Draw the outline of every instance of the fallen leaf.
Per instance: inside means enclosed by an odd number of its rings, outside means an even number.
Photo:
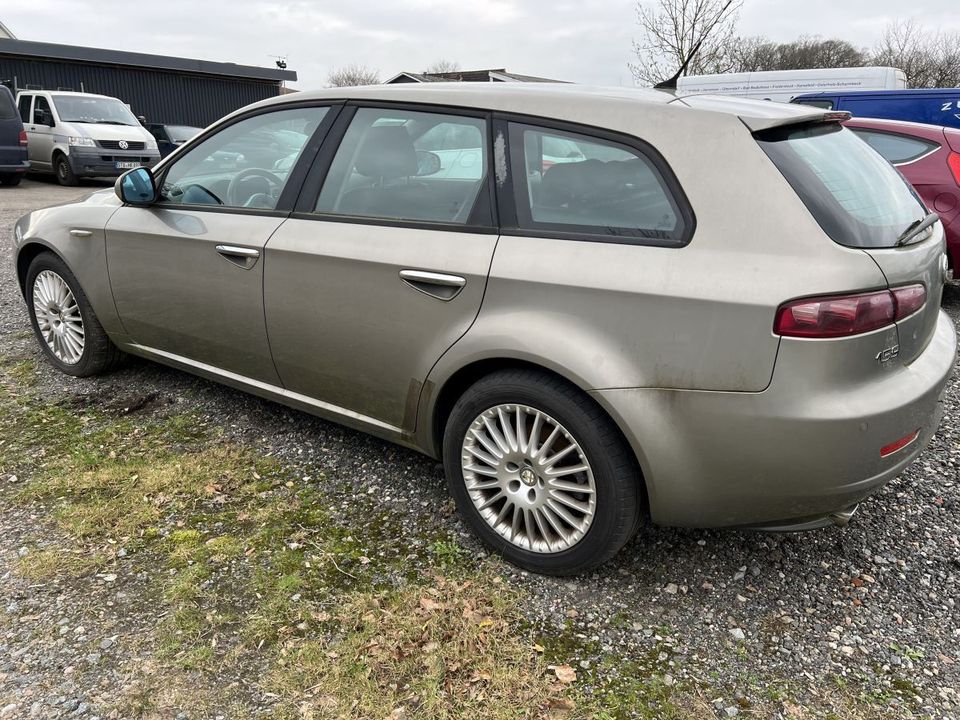
[[[549,669],[552,669],[560,683],[569,684],[575,682],[577,677],[576,672],[570,665],[560,665],[558,666],[549,666]]]
[[[440,603],[428,597],[425,597],[420,599],[419,603],[421,608],[429,612],[431,612],[443,609],[442,603]]]

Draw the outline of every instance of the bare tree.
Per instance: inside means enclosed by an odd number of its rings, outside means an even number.
[[[863,66],[869,64],[871,57],[867,50],[857,48],[845,40],[833,39],[824,39],[814,36],[802,36],[798,40],[786,43],[774,43],[763,37],[756,37],[739,39],[731,43],[730,55],[732,71],[741,72],[819,68],[852,67]]]
[[[443,74],[454,73],[460,70],[460,64],[456,61],[450,61],[442,58],[435,61],[423,71],[423,74]]]
[[[893,21],[886,30],[873,56],[873,64],[896,67],[904,71],[909,86],[918,88],[931,87],[960,87],[960,33],[929,30],[913,20]]]
[[[352,64],[331,70],[327,78],[327,87],[342,87],[368,85],[378,84],[380,82],[378,70],[374,69],[370,69],[366,66],[361,64]]]
[[[697,74],[729,71],[731,62],[729,52],[743,0],[654,0],[650,5],[639,1],[636,8],[638,21],[643,37],[632,42],[637,61],[628,65],[635,78],[643,83],[654,84],[670,78],[683,68],[683,64],[690,60],[682,74]]]

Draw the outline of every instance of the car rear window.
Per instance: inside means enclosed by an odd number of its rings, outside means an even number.
[[[5,87],[0,90],[0,120],[10,120],[18,117],[18,112],[11,93]]]
[[[926,211],[913,190],[899,173],[878,153],[849,130],[833,122],[820,124],[777,128],[757,134],[757,141],[788,181],[826,233],[837,243],[849,247],[869,248],[892,247],[910,224],[926,215]]]

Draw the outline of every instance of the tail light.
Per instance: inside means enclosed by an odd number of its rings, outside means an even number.
[[[950,152],[947,159],[947,163],[951,171],[956,183],[960,186],[960,153],[954,152]]]
[[[28,146],[28,140],[26,132],[24,130],[20,130],[19,135],[19,146]]]
[[[864,333],[884,327],[915,313],[925,304],[926,291],[923,285],[911,285],[890,290],[848,295],[801,299],[785,303],[778,308],[775,318],[774,332],[780,336],[810,338],[832,338],[850,336]]]

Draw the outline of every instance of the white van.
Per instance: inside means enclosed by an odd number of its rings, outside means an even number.
[[[903,89],[907,86],[905,74],[901,70],[890,67],[853,67],[841,68],[757,72],[688,76],[678,78],[676,95],[714,94],[783,102],[790,102],[794,97],[811,92],[828,92],[862,90],[890,90]]]
[[[80,177],[115,177],[132,168],[155,165],[160,157],[155,138],[141,124],[126,105],[116,98],[94,94],[60,91],[24,90],[17,95],[17,105],[28,139],[28,154],[32,171],[54,172],[61,185],[76,185]]]

